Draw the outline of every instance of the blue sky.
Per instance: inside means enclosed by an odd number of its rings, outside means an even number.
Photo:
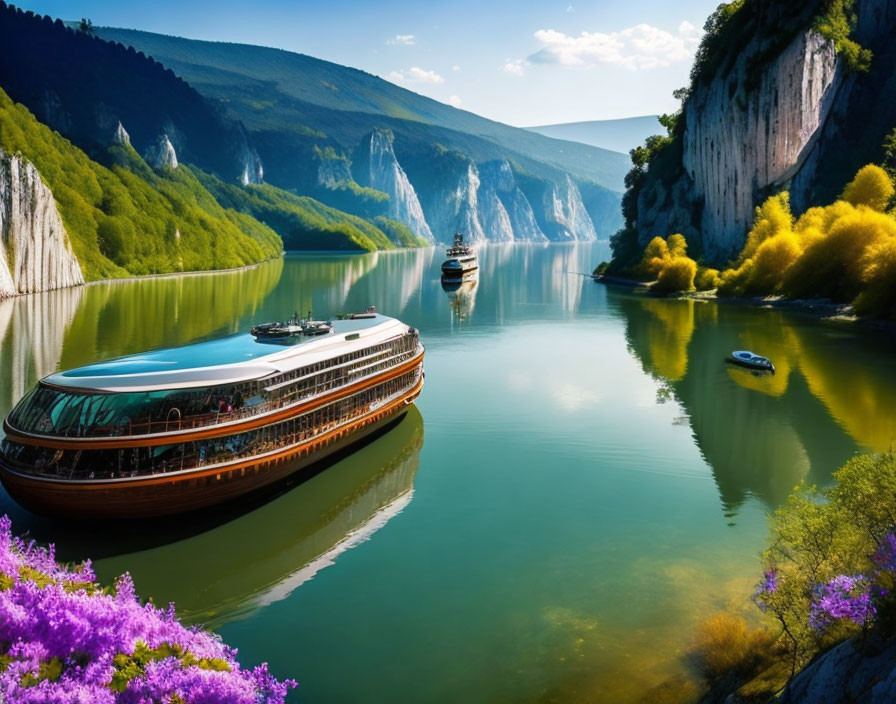
[[[609,119],[670,111],[677,107],[670,93],[685,84],[702,25],[719,0],[684,0],[674,3],[652,0],[603,0],[587,2],[544,0],[464,0],[435,2],[400,0],[331,0],[322,2],[263,0],[251,2],[209,2],[205,0],[159,0],[149,3],[114,0],[19,0],[23,8],[65,19],[90,18],[95,24],[128,27],[195,38],[249,43],[278,47],[357,67],[423,94],[497,120],[520,126],[597,119]]]

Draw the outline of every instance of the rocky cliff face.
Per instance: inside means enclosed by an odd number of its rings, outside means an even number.
[[[119,120],[112,137],[112,143],[116,145],[125,145],[129,146],[131,143],[129,134]]]
[[[559,183],[555,183],[545,192],[544,206],[547,219],[550,221],[553,232],[551,239],[561,241],[589,241],[597,239],[597,234],[591,219],[583,203],[579,189],[568,174],[564,174]]]
[[[156,144],[149,148],[145,154],[146,161],[152,166],[157,169],[169,168],[175,169],[179,166],[175,149],[167,134],[162,134],[159,138]]]
[[[433,234],[425,217],[416,192],[396,157],[393,148],[394,137],[390,131],[376,129],[360,146],[356,164],[359,183],[387,193],[390,198],[389,217],[404,223],[417,235],[430,242],[434,241]]]
[[[853,702],[857,704],[884,704],[896,701],[896,645],[873,645],[864,647],[864,652],[857,649],[855,641],[847,641],[833,648],[806,667],[789,685],[782,696],[782,700],[800,704],[834,704],[840,702]]]
[[[238,140],[238,160],[241,165],[241,170],[239,178],[242,185],[257,184],[263,183],[264,172],[262,163],[259,155],[256,149],[251,145],[248,134],[244,127],[240,124],[238,128],[239,139]]]
[[[547,241],[547,238],[539,226],[531,205],[517,183],[510,165],[506,160],[483,163],[479,167],[480,185],[479,196],[480,218],[484,232],[490,241],[509,241],[532,242]]]
[[[33,165],[14,155],[8,155],[0,150],[0,267],[0,297],[36,292],[82,284],[84,280],[80,265],[72,250],[68,237],[60,217],[52,194]]]
[[[802,19],[806,26],[781,47],[770,9],[761,32],[752,33],[731,63],[722,61],[711,80],[695,85],[684,109],[685,129],[681,141],[680,174],[671,181],[649,174],[637,200],[637,238],[642,245],[655,236],[681,232],[700,245],[707,260],[721,263],[741,249],[757,203],[770,193],[789,188],[796,211],[834,197],[860,166],[878,156],[884,135],[896,125],[896,108],[880,101],[893,77],[893,50],[888,46],[896,19],[895,0],[858,0],[856,38],[875,53],[872,74],[852,74],[835,52],[834,44],[811,29],[811,15]],[[873,112],[868,103],[884,116],[862,117],[861,111]],[[844,155],[845,139],[857,147]]]

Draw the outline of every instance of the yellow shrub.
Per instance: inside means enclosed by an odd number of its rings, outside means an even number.
[[[797,236],[788,230],[763,241],[759,246],[753,258],[753,264],[747,284],[750,293],[759,294],[771,294],[777,290],[791,266],[798,260],[803,251]]]
[[[689,291],[694,290],[694,281],[697,271],[697,265],[695,261],[685,256],[679,256],[665,261],[658,275],[656,289],[662,291],[670,292]]]
[[[896,317],[896,238],[891,237],[868,247],[860,263],[862,280],[865,287],[855,301],[855,309],[861,314],[892,318]]]
[[[842,195],[842,199],[856,206],[863,205],[881,212],[885,210],[896,189],[890,177],[885,170],[875,164],[869,164],[861,169],[851,183],[847,185]]]
[[[672,234],[666,240],[669,256],[673,258],[686,256],[687,246],[686,240],[682,234]]]
[[[720,273],[717,269],[701,267],[698,268],[694,284],[697,290],[704,291],[708,291],[718,287],[720,280]]]
[[[806,248],[802,257],[788,270],[783,287],[787,294],[798,297],[826,297],[842,301],[850,301],[858,295],[862,288],[863,259],[868,249],[896,236],[896,220],[890,216],[860,205],[850,214],[835,220],[826,236],[816,240]]]
[[[750,631],[743,618],[721,611],[705,621],[698,627],[696,649],[703,673],[708,679],[713,680],[731,673],[748,674],[757,670],[770,654],[775,638],[765,630]]]
[[[654,237],[648,244],[644,251],[644,255],[637,269],[640,275],[646,277],[655,278],[658,274],[663,262],[669,257],[669,249],[666,240],[660,237]]]
[[[767,199],[761,206],[756,208],[754,224],[748,236],[743,250],[738,261],[741,263],[753,256],[762,242],[783,232],[791,231],[793,223],[788,192],[783,192]]]

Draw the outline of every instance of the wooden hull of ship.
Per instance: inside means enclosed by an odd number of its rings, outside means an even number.
[[[10,470],[0,464],[0,481],[15,501],[33,513],[72,518],[111,519],[135,519],[180,514],[234,501],[242,496],[258,492],[306,469],[335,453],[343,451],[386,426],[407,410],[422,390],[423,380],[422,375],[416,384],[400,396],[345,425],[304,442],[262,457],[248,458],[221,466],[200,468],[177,475],[157,475],[131,479],[80,481],[61,481],[30,476]]]

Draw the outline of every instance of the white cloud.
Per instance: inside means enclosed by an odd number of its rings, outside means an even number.
[[[524,76],[524,67],[527,62],[522,59],[512,60],[508,59],[499,69],[500,71],[518,76]]]
[[[416,44],[416,40],[415,35],[411,34],[398,34],[393,38],[386,41],[386,44],[391,45],[403,45],[407,46]]]
[[[575,10],[574,6],[570,5],[566,8],[566,13],[570,14],[575,12]]]
[[[447,103],[455,108],[459,108],[462,103],[462,101],[460,97],[456,95],[452,95],[447,99]]]
[[[418,67],[413,67],[408,70],[397,71],[393,71],[388,74],[386,78],[392,82],[401,84],[405,83],[410,84],[424,83],[439,84],[444,83],[444,78],[434,71],[422,69]]]
[[[577,36],[570,35],[551,29],[537,31],[534,36],[543,45],[542,49],[528,57],[527,62],[535,63],[587,67],[602,64],[618,65],[633,70],[657,68],[692,59],[702,34],[695,26],[683,21],[675,34],[646,24],[641,24],[616,32],[607,33],[593,32],[583,32]]]
[[[461,66],[457,65],[455,65],[452,67],[452,71],[457,72],[461,71]]]

